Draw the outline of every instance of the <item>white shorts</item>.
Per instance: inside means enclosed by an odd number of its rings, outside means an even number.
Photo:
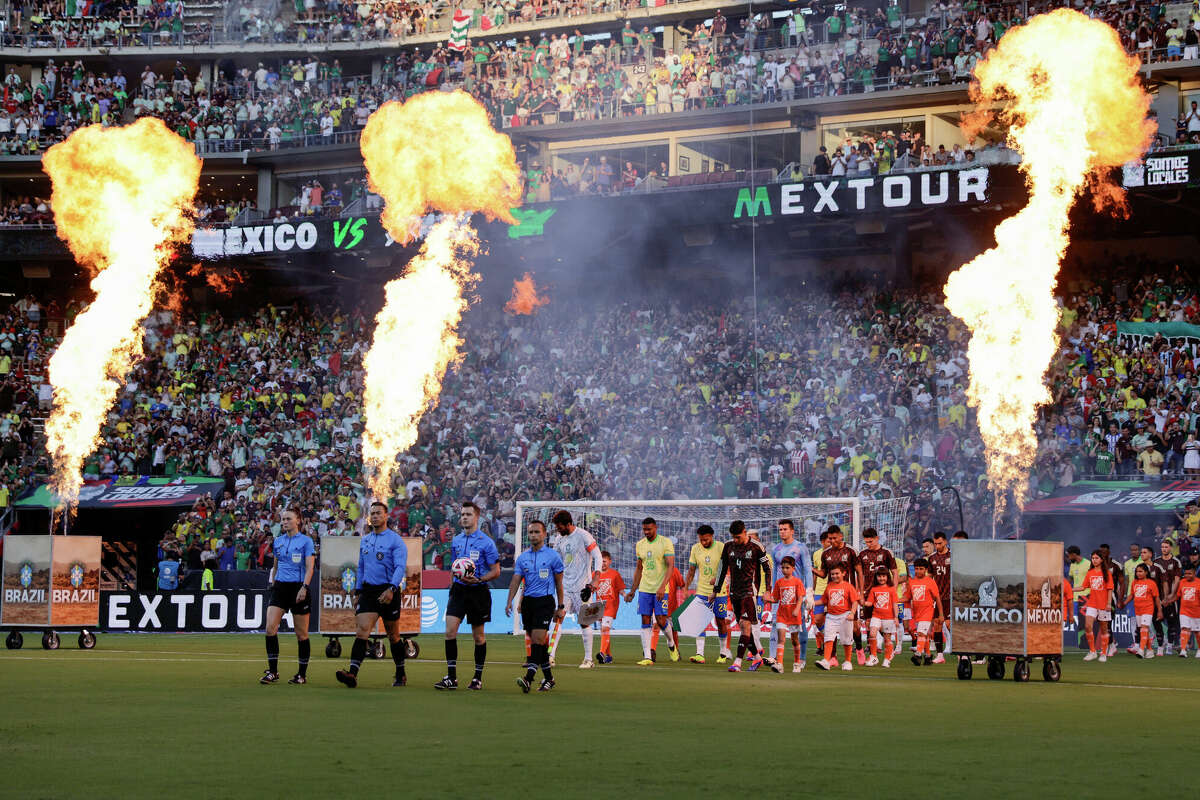
[[[601,629],[611,629],[612,626],[616,618],[609,616],[603,616],[601,622]]]
[[[893,619],[882,619],[871,617],[869,629],[873,635],[881,629],[886,634],[894,634],[896,631],[896,621]]]
[[[1192,617],[1181,615],[1180,618],[1180,628],[1192,631],[1200,632],[1200,617]]]
[[[1103,610],[1092,607],[1085,607],[1085,616],[1089,618],[1094,618],[1100,621],[1107,622],[1111,621],[1112,616],[1110,610]]]
[[[1147,627],[1148,628],[1152,626],[1153,616],[1152,614],[1146,614],[1142,615],[1136,615],[1135,620],[1136,627]]]
[[[924,621],[919,621],[915,623],[915,629],[918,634],[929,634],[932,628],[932,620],[926,620]]]
[[[826,613],[823,631],[826,642],[832,642],[835,638],[840,640],[845,646],[851,642],[853,634],[853,621],[848,613],[836,614]]]
[[[564,586],[564,595],[565,613],[579,615],[587,604],[581,599],[580,594],[581,588],[574,590],[568,589]]]
[[[777,621],[776,625],[776,629],[779,633],[786,634],[799,634],[803,630],[803,626],[796,624],[781,623]]]

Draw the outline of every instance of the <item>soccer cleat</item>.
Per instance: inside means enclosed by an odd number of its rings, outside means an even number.
[[[349,688],[355,688],[357,685],[357,676],[350,672],[345,670],[337,670],[335,674],[337,681],[345,685]]]
[[[677,662],[681,659],[677,648],[670,648],[669,652],[670,654],[670,660],[673,662]]]
[[[531,683],[526,678],[522,677],[518,677],[516,680],[517,685],[519,686],[524,693],[528,694],[531,690]]]
[[[613,658],[610,654],[602,654],[602,663],[609,664],[613,663]]]
[[[406,675],[394,679],[392,686],[395,687],[405,687],[407,684],[407,679]]]
[[[830,662],[823,658],[816,661],[815,663],[817,667],[824,671],[828,671],[831,667]]]
[[[741,672],[741,666],[735,663],[728,667],[727,671],[732,673],[735,672]]]
[[[724,664],[728,662],[729,658],[729,654],[720,654],[716,662],[718,664]]]
[[[690,663],[697,664],[706,664],[705,656],[697,654],[690,657],[689,659]]]
[[[482,690],[482,682],[480,678],[472,678],[467,687],[470,690]]]
[[[885,658],[882,663],[882,667],[885,668],[890,668],[891,664],[891,660]]]
[[[1175,655],[1174,649],[1174,645],[1172,643],[1168,643],[1165,650],[1165,654],[1169,656],[1171,655]]]
[[[656,662],[657,658],[657,656],[656,649],[652,648],[651,651],[650,659],[652,662]]]
[[[926,654],[923,659],[923,665],[927,666],[932,664],[933,660],[930,655]]]
[[[1099,662],[1103,663],[1107,662],[1108,658],[1106,651],[1105,653],[1101,653],[1099,656]]]
[[[864,651],[861,648],[856,651],[856,658],[858,665],[863,666],[865,663]]]
[[[914,666],[921,666],[923,662],[922,656],[918,653],[914,653],[911,657],[911,661]]]
[[[448,676],[445,676],[438,682],[434,684],[434,688],[440,690],[456,690],[458,687],[458,683],[457,679],[453,679]]]
[[[865,663],[865,666],[870,667],[876,666],[880,663],[878,657],[872,654]]]
[[[1138,655],[1141,648],[1136,645],[1132,645],[1127,648],[1127,653],[1134,655]]]
[[[764,660],[760,657],[756,656],[749,661],[748,667],[748,671],[752,672],[756,671],[764,664]]]
[[[853,671],[853,664],[849,661],[845,661],[840,668],[844,671]]]
[[[1098,656],[1095,651],[1089,651],[1087,655],[1084,656],[1083,661],[1087,662],[1096,660]]]
[[[543,680],[536,691],[541,692],[548,692],[555,688],[555,681],[551,680]]]
[[[1155,650],[1151,648],[1146,650],[1145,655],[1145,659],[1150,659],[1155,658],[1156,654]],[[1102,656],[1101,660],[1106,660],[1106,657]],[[1161,656],[1161,651],[1157,654]]]
[[[784,665],[780,662],[773,662],[769,665],[772,671],[778,674],[783,674],[784,670]]]
[[[297,674],[289,679],[288,683],[294,685],[303,685],[307,683],[307,680],[305,676]]]
[[[1145,657],[1145,653],[1141,648],[1137,648],[1133,653],[1137,658],[1141,659]]]
[[[1185,649],[1184,649],[1180,651],[1179,656],[1186,659],[1188,656],[1187,650]],[[1200,657],[1200,650],[1197,651],[1198,657]]]
[[[1111,641],[1107,649],[1107,656],[1114,656],[1118,649],[1116,643]]]
[[[579,666],[580,669],[590,669],[595,666],[594,662],[590,659],[585,659]]]
[[[934,664],[945,664],[945,659],[943,653],[939,652],[936,656],[933,657],[932,662]]]
[[[799,661],[794,664],[792,672],[795,674],[802,673],[805,667],[805,662]]]
[[[1194,657],[1197,659],[1200,659],[1200,648],[1198,648],[1196,652]]]
[[[652,666],[654,663],[653,659],[644,658],[635,663],[639,666]]]
[[[1156,653],[1159,657],[1160,656],[1164,655],[1164,647],[1160,645],[1157,649]]]
[[[267,685],[277,683],[279,679],[279,675],[269,669],[264,671],[263,675],[260,678],[260,684]]]

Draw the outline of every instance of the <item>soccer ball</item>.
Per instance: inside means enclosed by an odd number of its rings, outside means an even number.
[[[476,564],[469,558],[459,558],[454,561],[451,568],[452,575],[456,578],[461,579],[467,576],[474,576]]]

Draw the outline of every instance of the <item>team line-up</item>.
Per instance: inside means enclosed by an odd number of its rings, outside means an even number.
[[[697,599],[706,616],[699,629],[716,626],[720,648],[717,661],[733,673],[767,666],[784,673],[786,642],[792,642],[794,674],[806,668],[809,620],[816,631],[817,667],[825,671],[839,667],[834,646],[842,645],[841,670],[853,671],[853,664],[888,667],[901,651],[906,631],[913,641],[911,660],[914,665],[942,664],[951,647],[950,602],[950,549],[946,534],[938,532],[922,543],[923,554],[909,567],[881,545],[875,529],[863,530],[864,548],[858,552],[846,545],[840,526],[830,525],[820,536],[821,548],[811,557],[788,518],[777,521],[779,541],[768,550],[740,519],[729,524],[730,541],[718,543],[711,525],[698,525],[684,577],[676,566],[674,546],[650,516],[642,521],[634,575],[628,587],[596,540],[563,509],[551,518],[557,537],[549,544],[546,524],[536,519],[527,524],[528,547],[516,559],[504,614],[511,617],[517,597],[528,650],[525,671],[516,681],[524,693],[531,691],[538,669],[544,674],[537,691],[554,689],[553,667],[565,616],[574,613],[581,631],[584,656],[580,669],[613,662],[610,633],[621,601],[636,602],[641,621],[642,667],[654,665],[661,635],[673,661],[680,661],[680,640],[670,621],[695,579]],[[390,641],[395,670],[394,687],[406,686],[405,648],[398,622],[409,549],[401,536],[387,527],[387,505],[376,501],[369,509],[367,531],[362,535],[355,588],[356,632],[347,669],[336,670],[338,682],[355,688],[372,630],[381,619]],[[460,531],[451,542],[453,576],[446,612],[445,652],[447,673],[434,687],[448,692],[458,689],[458,632],[464,620],[472,627],[474,673],[466,688],[481,691],[487,654],[484,626],[492,619],[489,583],[500,575],[499,554],[494,541],[479,529],[480,508],[467,501],[460,509]],[[291,508],[281,514],[282,534],[275,539],[266,635],[267,668],[259,682],[278,683],[278,627],[290,610],[298,641],[299,670],[288,683],[307,684],[309,595],[315,560],[312,540],[300,532],[301,516]],[[1152,625],[1168,602],[1178,602],[1185,655],[1189,632],[1200,642],[1200,578],[1189,573],[1164,593],[1146,569],[1139,569],[1130,591],[1141,636],[1139,654],[1149,649]],[[1079,609],[1087,634],[1091,659],[1112,654],[1108,630],[1113,601],[1113,573],[1098,550],[1083,581],[1086,599]],[[705,634],[699,634],[691,663],[704,664]],[[1071,582],[1063,580],[1065,617],[1074,603]],[[760,623],[769,625],[771,639],[765,649],[760,640]],[[600,653],[594,653],[594,622],[601,631]],[[731,646],[734,628],[739,633],[735,656]]]

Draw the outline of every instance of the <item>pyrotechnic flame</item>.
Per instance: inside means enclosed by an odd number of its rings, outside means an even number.
[[[216,268],[196,263],[188,269],[188,277],[198,277],[202,276],[209,287],[219,294],[228,296],[232,294],[233,290],[245,281],[245,275],[235,268]]]
[[[1089,180],[1094,197],[1110,200],[1120,194],[1101,173],[1142,155],[1152,137],[1154,125],[1145,118],[1150,100],[1138,84],[1138,60],[1126,55],[1113,28],[1071,10],[1059,9],[1008,32],[987,58],[976,65],[972,99],[981,106],[1004,101],[1001,119],[1009,123],[1009,143],[1020,151],[1030,193],[1028,206],[996,227],[996,245],[951,275],[945,287],[947,308],[971,328],[969,402],[977,408],[991,488],[997,499],[997,514],[1004,509],[1008,490],[1014,490],[1018,508],[1024,504],[1023,484],[1036,457],[1037,443],[1033,427],[1037,408],[1051,399],[1043,377],[1057,345],[1057,311],[1053,293],[1060,261],[1068,244],[1069,210]]]
[[[540,307],[549,303],[549,299],[538,295],[537,287],[531,272],[525,272],[522,278],[514,280],[510,301],[503,307],[506,312],[516,315],[531,315]]]
[[[514,223],[510,209],[520,204],[520,174],[509,138],[492,130],[483,106],[463,92],[418,94],[406,103],[388,102],[370,116],[360,141],[370,188],[384,198],[386,204],[381,220],[393,239],[403,243],[413,238],[420,216],[430,209],[451,215],[436,224],[405,274],[386,285],[384,308],[379,312],[371,348],[364,360],[365,375],[363,456],[373,497],[385,500],[390,494],[396,456],[415,443],[419,419],[438,397],[446,368],[458,355],[457,324],[468,303],[465,294],[474,284],[470,260],[478,251],[478,243],[468,218],[473,211]]]
[[[81,465],[98,443],[101,425],[132,362],[142,354],[141,325],[152,307],[156,278],[172,254],[170,245],[188,239],[193,226],[189,213],[202,167],[191,145],[173,133],[158,119],[144,118],[129,127],[104,128],[98,125],[82,128],[44,154],[43,165],[53,184],[52,199],[58,235],[67,242],[77,261],[93,273],[94,300],[66,332],[49,365],[49,378],[54,388],[53,407],[45,427],[48,449],[54,464],[53,488],[66,506],[74,507],[82,481]]]

